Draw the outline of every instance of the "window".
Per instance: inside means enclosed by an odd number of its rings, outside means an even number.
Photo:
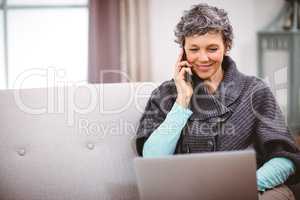
[[[6,32],[7,37],[0,35],[7,43],[7,47],[0,47],[3,49],[4,59],[6,54],[7,62],[0,60],[0,67],[3,62],[8,72],[6,76],[5,70],[0,71],[1,75],[7,80],[7,84],[4,84],[6,88],[21,88],[44,87],[51,87],[63,84],[63,85],[78,82],[87,82],[88,48],[88,5],[87,0],[25,0],[7,0],[2,12],[2,23],[6,18],[6,25],[3,26],[3,32]]]
[[[34,6],[39,5],[47,5],[62,6],[60,5],[74,6],[78,5],[82,6],[86,6],[87,4],[87,0],[7,0],[7,4],[9,5],[13,5],[17,6],[22,5],[29,5]]]
[[[6,88],[5,68],[5,60],[4,55],[5,57],[4,50],[4,23],[3,14],[3,10],[0,10],[0,89],[2,89]]]

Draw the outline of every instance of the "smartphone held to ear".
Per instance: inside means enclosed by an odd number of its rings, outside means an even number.
[[[192,74],[188,73],[189,72],[185,72],[185,81],[191,83],[192,83]],[[187,59],[186,54],[184,49],[183,48],[183,52],[182,61],[188,60]]]

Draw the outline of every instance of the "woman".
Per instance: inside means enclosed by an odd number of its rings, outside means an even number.
[[[142,116],[137,134],[137,149],[140,155],[151,157],[175,154],[217,151],[242,150],[248,148],[254,148],[257,154],[257,183],[260,199],[294,199],[294,195],[286,185],[293,184],[299,182],[300,156],[298,149],[284,122],[282,114],[276,101],[269,88],[258,78],[244,75],[237,70],[235,62],[227,55],[232,46],[233,35],[231,26],[227,14],[224,10],[204,4],[199,4],[186,11],[177,25],[175,32],[176,40],[182,47],[175,66],[174,78],[161,84],[158,88],[154,90],[146,106],[145,111]],[[188,80],[187,74],[191,75],[192,82]]]

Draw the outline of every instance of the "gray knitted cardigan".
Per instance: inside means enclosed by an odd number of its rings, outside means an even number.
[[[210,94],[202,81],[197,76],[193,76],[193,81],[194,93],[190,105],[190,109],[194,112],[191,116],[183,129],[174,154],[220,151],[242,150],[248,148],[254,148],[256,152],[257,164],[258,168],[271,158],[276,157],[286,157],[293,161],[296,167],[296,173],[288,179],[287,184],[293,184],[299,182],[300,178],[300,152],[286,125],[279,107],[269,87],[261,80],[252,76],[246,76],[238,71],[234,62],[229,56],[225,56],[222,65],[224,73],[224,77],[217,90],[214,94]],[[153,91],[142,116],[138,127],[136,144],[139,155],[142,154],[143,145],[146,140],[151,134],[164,120],[167,114],[171,109],[176,99],[177,95],[176,87],[173,79],[163,83]]]

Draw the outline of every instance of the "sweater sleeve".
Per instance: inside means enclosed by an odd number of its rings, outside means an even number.
[[[289,176],[295,173],[295,167],[292,161],[286,158],[282,157],[276,157],[278,158],[273,158],[267,162],[260,168],[257,171],[257,186],[259,191],[265,191],[266,189],[270,189],[282,184],[287,180]]]
[[[290,185],[298,183],[300,180],[300,152],[298,147],[292,135],[289,130],[285,121],[283,115],[277,102],[270,88],[264,83],[260,82],[254,89],[252,97],[252,108],[256,122],[255,123],[255,146],[257,154],[258,161],[258,166],[261,167],[270,160],[274,158],[282,157],[288,159],[293,162],[295,169],[295,173],[291,174],[286,181],[285,184]]]
[[[160,125],[151,135],[147,140],[144,145],[143,152],[143,157],[155,157],[174,154],[175,149],[178,141],[180,137],[180,134],[188,119],[191,115],[193,111],[186,109],[179,105],[175,102],[171,110],[167,115],[165,120]]]

